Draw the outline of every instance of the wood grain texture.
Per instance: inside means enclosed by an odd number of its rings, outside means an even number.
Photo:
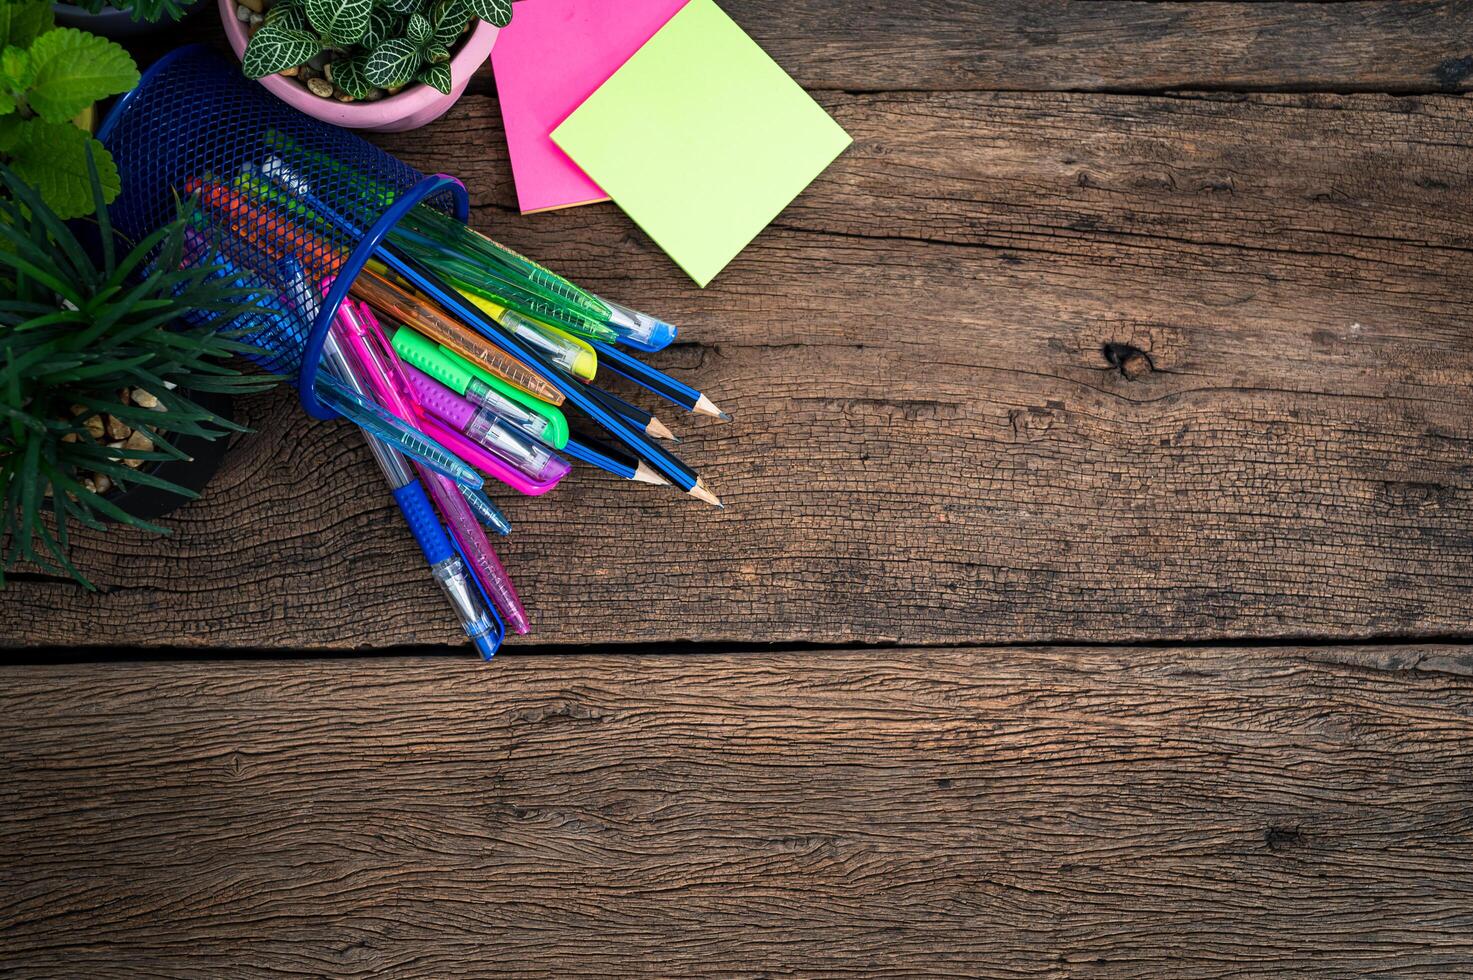
[[[721,6],[805,88],[858,91],[977,90],[1149,92],[1172,88],[1408,92],[1467,90],[1473,83],[1473,4],[1465,0],[1357,0],[1353,2],[1139,2],[1135,0],[1028,0],[922,0],[901,4],[879,0],[839,3],[828,0],[729,0]],[[476,79],[478,93],[494,92],[490,78]]]
[[[491,104],[471,97],[428,133],[389,138],[385,145],[423,169],[453,158],[476,193],[475,224],[597,289],[682,323],[683,341],[654,361],[703,387],[738,419],[727,427],[665,414],[688,439],[680,449],[730,504],[724,513],[582,471],[545,499],[502,498],[518,530],[503,550],[544,642],[704,641],[931,642],[1465,635],[1470,625],[1466,593],[1473,574],[1473,335],[1469,335],[1473,109],[1463,98],[1275,95],[1196,98],[946,93],[830,97],[827,102],[858,143],[705,291],[698,291],[611,206],[523,218],[512,214]],[[242,441],[206,497],[170,521],[179,533],[164,543],[126,533],[84,539],[79,553],[103,594],[44,579],[18,582],[0,596],[5,642],[65,645],[367,646],[456,640],[364,452],[338,426],[309,424],[284,392],[243,406],[259,433]]]
[[[8,976],[665,976],[1330,977],[1466,975],[1473,970],[1473,677],[1473,649],[1424,648],[928,650],[654,658],[599,655],[504,658],[487,667],[464,657],[23,667],[1,673],[0,945]]]

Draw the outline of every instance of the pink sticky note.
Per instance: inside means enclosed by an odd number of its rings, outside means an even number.
[[[512,23],[501,31],[491,52],[520,210],[526,213],[608,200],[608,196],[548,136],[685,5],[684,0],[526,0],[515,5]]]

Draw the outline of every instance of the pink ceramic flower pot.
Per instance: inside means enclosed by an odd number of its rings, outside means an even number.
[[[463,40],[451,61],[452,91],[445,95],[427,85],[415,83],[396,94],[374,102],[345,103],[315,95],[294,79],[275,74],[258,80],[270,92],[288,104],[313,117],[338,126],[384,132],[404,131],[420,127],[442,116],[462,94],[471,76],[488,58],[498,33],[498,28],[484,22],[479,22]],[[249,37],[247,26],[236,17],[237,0],[217,0],[223,25],[237,58],[242,57]]]

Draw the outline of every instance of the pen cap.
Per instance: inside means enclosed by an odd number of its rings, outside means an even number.
[[[417,396],[425,409],[447,422],[458,431],[463,431],[476,413],[477,408],[412,365],[407,365],[406,369]]]
[[[565,414],[558,408],[520,390],[478,367],[442,345],[437,350],[445,362],[453,367],[468,371],[474,378],[490,387],[500,394],[537,413],[548,421],[548,426],[541,438],[555,449],[562,449],[569,439],[569,427]],[[432,370],[426,369],[426,373],[435,374]]]
[[[259,307],[222,326],[256,349],[250,357],[270,372],[295,378],[304,409],[318,418],[334,414],[316,400],[314,385],[328,324],[357,271],[401,216],[420,203],[463,218],[468,207],[464,189],[448,177],[427,177],[359,137],[296,111],[241,74],[239,66],[197,44],[176,49],[157,61],[107,115],[96,134],[118,166],[119,191],[108,212],[119,237],[140,242],[177,219],[180,197],[198,195],[192,227],[206,241],[191,254],[215,256],[259,295]],[[319,307],[276,300],[300,292],[281,272],[289,258],[307,274],[313,287],[328,274],[338,276],[337,288]],[[273,157],[294,180],[284,184],[261,170]],[[364,197],[360,176],[392,196]],[[345,220],[340,224],[324,221],[324,204]],[[146,265],[134,271],[137,278],[155,271]],[[200,312],[191,318],[201,324],[212,314]]]
[[[524,324],[549,339],[554,345],[567,349],[569,353],[569,373],[585,381],[591,380],[595,377],[598,361],[594,349],[589,343],[562,330],[521,314],[505,309],[490,301],[476,295],[462,292],[465,299],[511,330],[518,324]]]

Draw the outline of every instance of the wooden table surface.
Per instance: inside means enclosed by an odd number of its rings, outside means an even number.
[[[173,537],[86,536],[76,549],[101,591],[25,572],[1,594],[0,972],[32,976],[915,975],[1038,977],[1412,976],[1473,974],[1473,59],[1471,0],[1253,3],[729,0],[723,6],[854,135],[855,145],[702,292],[610,204],[522,218],[516,211],[492,78],[484,73],[444,120],[378,142],[419,169],[457,172],[470,186],[474,225],[603,292],[681,323],[681,342],[653,359],[736,414],[728,426],[664,414],[728,507],[721,512],[582,470],[546,499],[504,499],[518,532],[502,549],[537,627],[487,667],[459,644],[364,451],[336,425],[308,422],[285,390],[240,405],[249,425],[203,499],[169,518]]]

